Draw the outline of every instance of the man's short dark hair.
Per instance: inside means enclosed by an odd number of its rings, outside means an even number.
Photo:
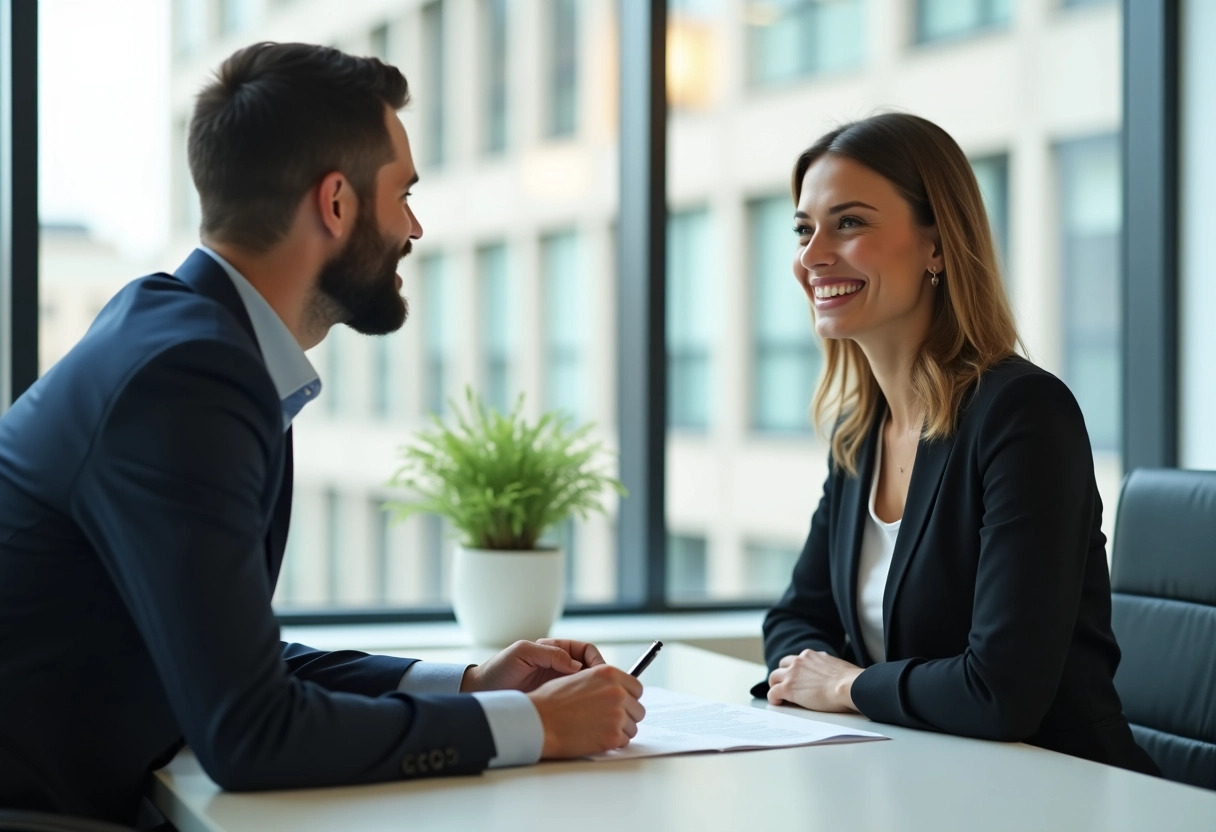
[[[385,105],[397,111],[409,102],[408,84],[399,70],[374,58],[354,57],[333,48],[304,44],[263,42],[241,49],[228,58],[198,96],[189,130],[188,157],[191,174],[201,200],[203,236],[263,252],[287,234],[303,196],[331,171],[344,173],[363,202],[372,197],[376,172],[394,157],[390,137],[384,123]]]

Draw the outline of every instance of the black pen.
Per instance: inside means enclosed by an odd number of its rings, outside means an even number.
[[[629,671],[630,675],[636,678],[648,667],[657,655],[663,645],[661,641],[654,641],[646,652],[634,665]]]

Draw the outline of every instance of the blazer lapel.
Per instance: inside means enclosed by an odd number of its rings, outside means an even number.
[[[867,652],[862,638],[857,606],[858,574],[860,559],[860,549],[868,514],[869,491],[873,478],[877,436],[885,414],[885,407],[881,409],[860,451],[857,477],[844,477],[841,495],[841,508],[839,517],[843,519],[839,551],[844,553],[843,568],[836,571],[836,596],[844,612],[843,617],[857,663],[864,667],[874,662]]]
[[[938,494],[946,463],[953,448],[954,440],[952,436],[944,440],[928,441],[922,439],[918,446],[903,516],[892,557],[892,562],[885,588],[883,609],[886,649],[889,659],[891,654],[892,611],[909,564],[917,549]]]

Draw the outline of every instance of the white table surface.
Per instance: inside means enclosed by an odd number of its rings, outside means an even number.
[[[370,830],[493,830],[598,832],[741,830],[849,830],[906,830],[980,832],[1043,830],[1126,832],[1216,831],[1216,792],[1180,785],[1024,745],[980,741],[877,724],[858,716],[822,714],[784,707],[782,712],[874,730],[890,737],[890,741],[603,762],[564,762],[490,771],[478,776],[401,781],[367,786],[238,794],[221,792],[186,750],[155,776],[153,798],[181,832],[230,832]],[[751,703],[747,688],[764,676],[762,666],[677,644],[668,644],[643,676],[644,682],[727,702]],[[478,662],[489,653],[473,648],[415,652],[423,658]],[[607,660],[626,668],[645,648],[642,644],[605,646]]]

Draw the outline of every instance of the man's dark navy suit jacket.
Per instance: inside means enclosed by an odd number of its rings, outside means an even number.
[[[130,822],[152,769],[165,763],[185,740],[210,776],[227,789],[252,789],[368,782],[418,774],[477,772],[495,753],[484,711],[471,696],[410,696],[394,690],[412,660],[318,651],[282,643],[270,603],[284,550],[291,499],[291,436],[283,430],[283,411],[239,296],[218,263],[197,250],[174,275],[156,274],[131,283],[110,302],[78,345],[0,417],[0,806],[45,809]]]

